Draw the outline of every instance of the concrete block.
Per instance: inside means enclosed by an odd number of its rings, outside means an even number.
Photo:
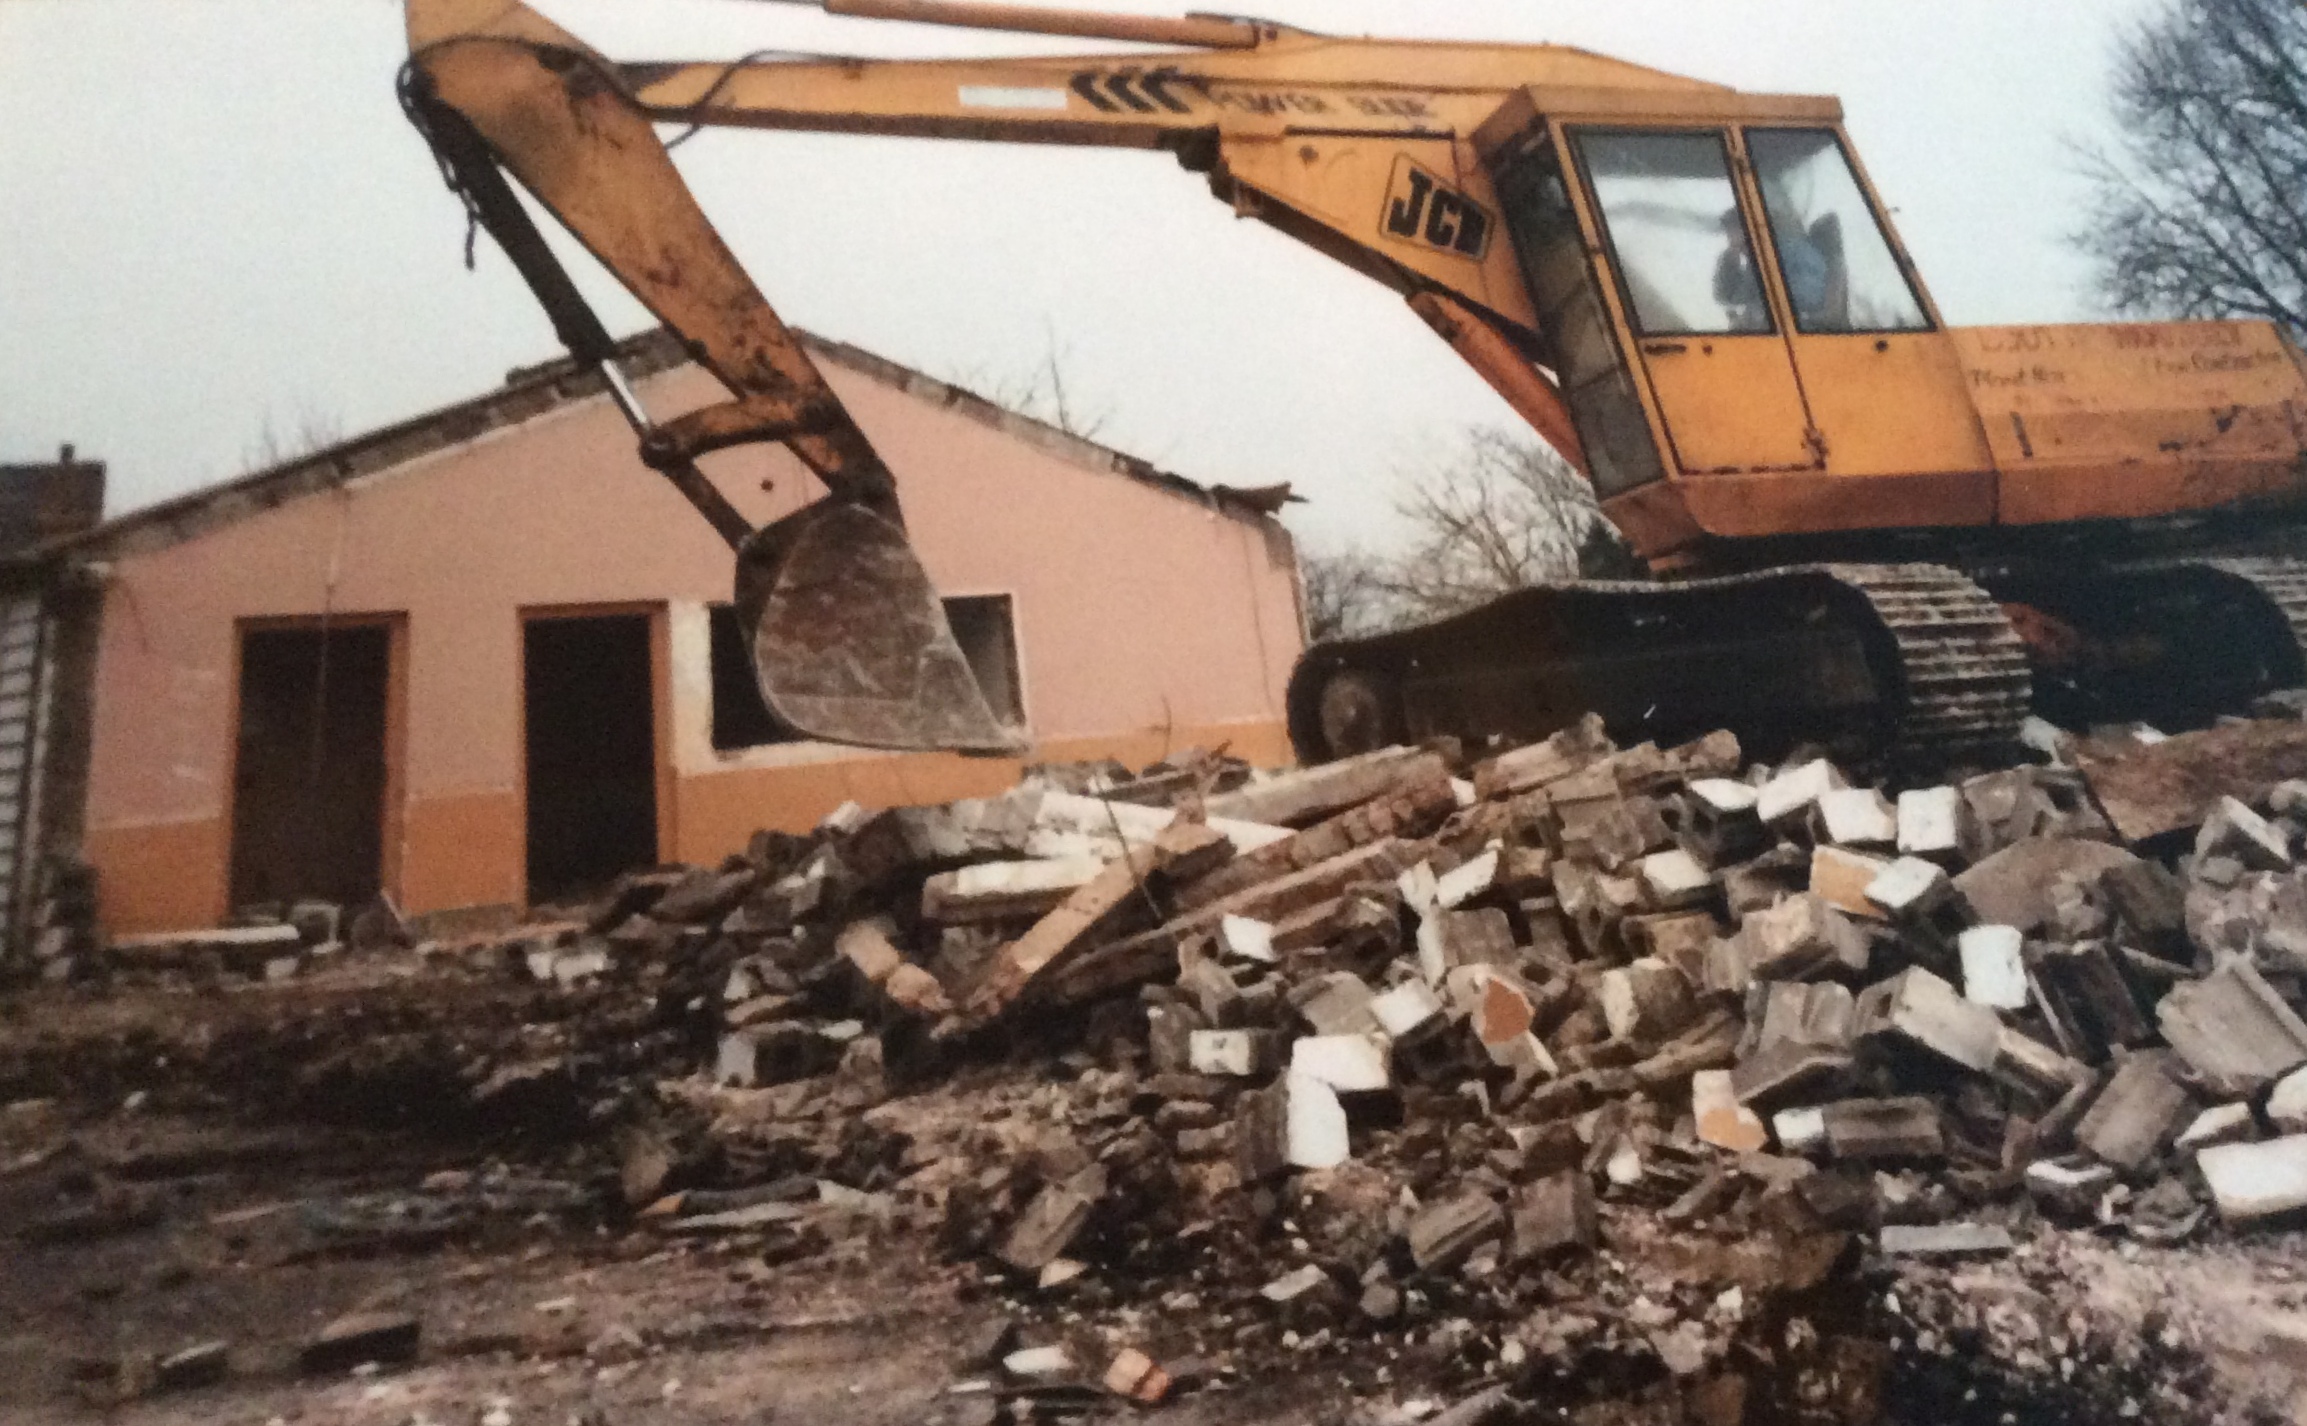
[[[1920,967],[1912,967],[1893,978],[1870,987],[1857,998],[1856,1021],[1860,1036],[1887,1036],[1926,1049],[1963,1068],[1985,1073],[1995,1065],[2002,1026],[1994,1011],[1963,999],[1948,982]]]
[[[1660,960],[1639,961],[1606,971],[1599,980],[1598,996],[1612,1039],[1651,1044],[1670,1037],[1696,1020],[1699,1009],[1694,987],[1678,968]]]
[[[1443,909],[1456,909],[1493,888],[1498,876],[1501,858],[1499,850],[1493,847],[1470,859],[1435,880],[1435,902]]]
[[[1778,1111],[1772,1118],[1771,1126],[1782,1153],[1806,1157],[1826,1153],[1828,1148],[1824,1110],[1816,1105]]]
[[[1896,815],[1891,803],[1879,792],[1868,788],[1842,788],[1823,792],[1817,797],[1815,826],[1823,840],[1839,846],[1870,849],[1889,849],[1896,846],[1898,832]]]
[[[1702,903],[1712,891],[1711,875],[1689,851],[1677,848],[1646,855],[1636,865],[1648,905],[1659,911],[1681,910]]]
[[[1383,1090],[1390,1085],[1390,1041],[1380,1034],[1339,1034],[1310,1036],[1297,1039],[1291,1047],[1290,1074],[1316,1080],[1339,1092],[1350,1093]]]
[[[1816,894],[1793,895],[1778,904],[1747,915],[1738,932],[1750,975],[1757,980],[1804,980],[1836,975],[1862,975],[1870,957],[1864,936],[1839,910]]]
[[[1237,1164],[1244,1182],[1258,1182],[1291,1167],[1313,1169],[1334,1167],[1351,1157],[1346,1114],[1334,1091],[1321,1081],[1290,1072],[1265,1089],[1244,1096],[1238,1121]]]
[[[1251,1029],[1198,1029],[1190,1032],[1188,1054],[1189,1068],[1196,1074],[1236,1078],[1259,1077],[1272,1071],[1278,1046],[1276,1036],[1270,1031]]]
[[[984,863],[935,874],[922,883],[922,918],[942,924],[966,924],[1044,916],[1104,869],[1104,859],[1087,855],[1058,858]]]
[[[1827,1143],[1836,1160],[1855,1162],[1941,1159],[1946,1151],[1943,1123],[1937,1104],[1926,1097],[1912,1096],[1888,1099],[1848,1099],[1819,1106]]]
[[[1765,782],[1758,792],[1755,812],[1764,823],[1777,826],[1802,819],[1825,793],[1844,787],[1845,781],[1839,771],[1825,759],[1817,759],[1781,773]]]
[[[2025,1186],[2034,1199],[2055,1211],[2070,1217],[2081,1218],[2093,1215],[2101,1198],[2118,1180],[2115,1170],[2106,1164],[2043,1159],[2028,1165],[2024,1175]]]
[[[1897,834],[1896,847],[1901,855],[1917,857],[1943,864],[1954,861],[1959,855],[1959,836],[1961,797],[1959,790],[1949,785],[1908,790],[1900,794],[1896,809]]]
[[[1881,914],[1895,921],[1905,921],[1929,915],[1954,898],[1952,882],[1943,867],[1922,858],[1903,856],[1888,864],[1864,889],[1864,896]]]
[[[1886,1255],[1946,1258],[1994,1256],[2010,1253],[2013,1242],[2008,1230],[1999,1226],[1971,1223],[1952,1223],[1931,1225],[1885,1224],[1880,1235],[1880,1246]]]
[[[2241,1098],[2307,1062],[2307,1026],[2245,960],[2229,960],[2202,979],[2177,985],[2164,995],[2157,1009],[2157,1021],[2166,1041],[2218,1095]]]
[[[2307,1135],[2293,1135],[2257,1143],[2226,1144],[2203,1149],[2195,1159],[2224,1221],[2231,1226],[2243,1226],[2307,1208]]]
[[[2016,927],[1986,924],[1966,929],[1959,935],[1957,945],[1962,967],[1965,999],[1998,1010],[2023,1010],[2028,1002],[2028,984],[2023,955],[2024,937]]]
[[[1398,1042],[1406,1041],[1439,1023],[1443,1009],[1441,999],[1425,981],[1411,979],[1373,997],[1369,1010],[1386,1034]]]
[[[2263,1107],[2268,1121],[2279,1134],[2307,1133],[2307,1068],[2293,1071],[2276,1082]]]
[[[1020,1271],[1037,1273],[1061,1255],[1086,1223],[1095,1207],[1095,1198],[1067,1185],[1044,1184],[996,1249],[1001,1260]]]
[[[2138,1171],[2162,1153],[2199,1110],[2189,1093],[2168,1074],[2162,1054],[2142,1053],[2127,1057],[2077,1126],[2076,1141],[2101,1161],[2127,1172]]]
[[[1360,977],[1346,971],[1332,971],[1301,982],[1291,993],[1292,1004],[1303,1021],[1315,1035],[1353,1034],[1381,1030],[1382,1026],[1372,1010],[1373,992]]]

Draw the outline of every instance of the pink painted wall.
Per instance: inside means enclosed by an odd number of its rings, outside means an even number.
[[[721,854],[755,825],[806,825],[851,788],[876,793],[984,782],[1007,769],[801,745],[720,754],[710,749],[703,606],[729,598],[731,555],[672,489],[633,459],[631,436],[605,399],[596,398],[148,553],[119,557],[109,574],[97,677],[87,839],[114,932],[204,923],[224,912],[236,674],[236,621],[260,617],[397,613],[408,621],[400,895],[412,911],[521,900],[520,610],[550,605],[663,605],[670,726],[659,728],[660,759],[677,792],[664,822],[668,852],[696,860]],[[897,474],[912,535],[941,593],[1012,595],[1030,734],[1047,755],[1077,756],[1098,739],[1128,738],[1132,752],[1227,738],[1267,761],[1282,758],[1282,689],[1300,642],[1291,549],[1272,523],[1224,514],[1120,474],[1079,465],[959,411],[829,361],[827,374]],[[816,483],[781,449],[710,457],[713,478],[752,519],[768,519],[814,496]],[[685,367],[643,383],[645,402],[661,418],[721,397],[711,378]]]

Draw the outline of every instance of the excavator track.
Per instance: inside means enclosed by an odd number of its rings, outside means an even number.
[[[2307,562],[2295,559],[2266,556],[2244,556],[2204,560],[2198,563],[2248,584],[2281,616],[2291,632],[2295,648],[2307,664]]]
[[[1674,741],[1728,727],[1757,755],[1771,757],[1811,741],[1856,758],[1886,757],[1902,764],[1940,764],[1983,758],[2012,743],[2030,705],[2031,677],[2025,647],[1991,594],[1955,569],[1929,564],[1815,564],[1675,582],[1567,582],[1529,587],[1452,618],[1372,638],[1318,643],[1299,663],[1288,694],[1291,733],[1301,760],[1319,761],[1408,737],[1538,737],[1589,711],[1600,713],[1619,736]]]
[[[2030,707],[2032,683],[2025,647],[2001,609],[1985,590],[1953,569],[1929,564],[1835,565],[1824,567],[1838,580],[1863,594],[1896,646],[1902,683],[1888,755],[1898,761],[1953,760],[1990,754],[2011,742]]]

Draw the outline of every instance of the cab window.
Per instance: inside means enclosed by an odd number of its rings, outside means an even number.
[[[1748,129],[1746,142],[1797,330],[1807,334],[1926,330],[1931,325],[1877,220],[1833,131],[1814,129]]]
[[[1615,256],[1615,265],[1638,331],[1647,336],[1769,333],[1773,329],[1721,135],[1708,132],[1585,132],[1574,136],[1581,163]]]

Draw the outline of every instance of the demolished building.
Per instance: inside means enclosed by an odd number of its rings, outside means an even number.
[[[58,724],[86,723],[85,798],[69,766],[41,828],[46,851],[84,850],[111,934],[214,925],[235,907],[307,896],[354,904],[383,890],[407,913],[489,921],[637,864],[719,860],[763,826],[805,830],[846,800],[881,806],[991,792],[1016,780],[1017,761],[878,753],[782,739],[761,705],[732,610],[730,555],[666,483],[641,466],[597,376],[561,364],[518,373],[491,393],[44,546],[43,556],[101,576],[88,665],[57,684]],[[813,340],[813,349],[899,476],[914,537],[980,681],[1038,758],[1153,757],[1191,745],[1221,747],[1257,763],[1286,760],[1281,691],[1302,643],[1293,546],[1270,514],[851,347]],[[710,456],[705,469],[746,517],[766,523],[822,493],[782,447]],[[712,400],[719,387],[662,332],[627,341],[621,359],[651,408],[667,415]]]

